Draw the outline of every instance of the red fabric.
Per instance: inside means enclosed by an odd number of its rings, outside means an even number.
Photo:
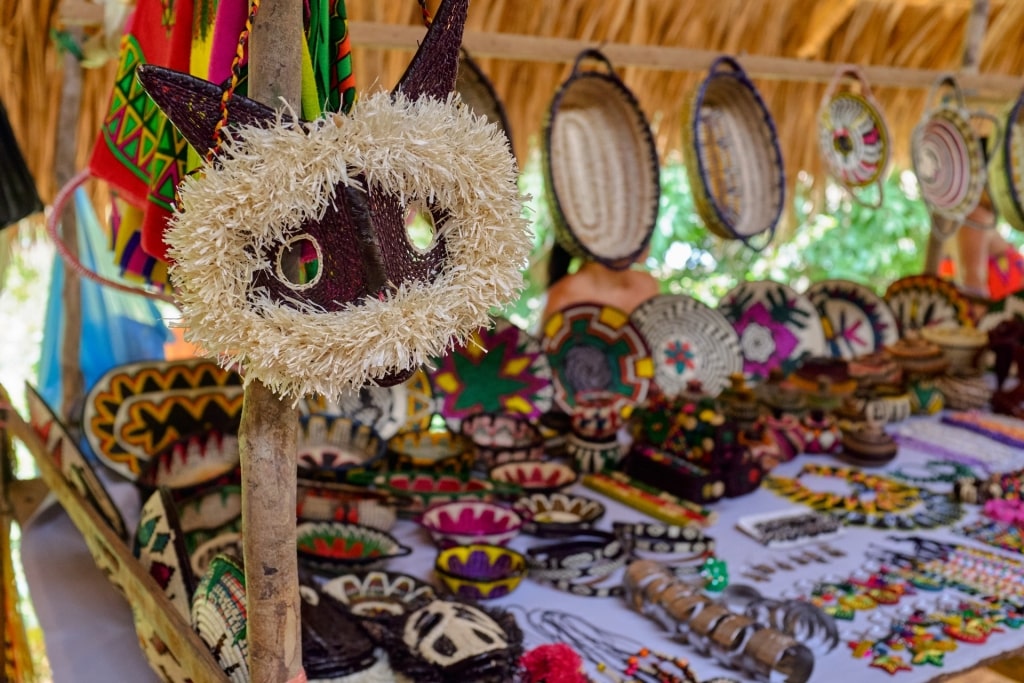
[[[1014,249],[999,255],[991,256],[989,260],[988,277],[989,298],[993,300],[999,300],[1024,288],[1024,256]]]

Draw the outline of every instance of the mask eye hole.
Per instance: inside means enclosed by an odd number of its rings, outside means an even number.
[[[293,290],[301,290],[314,286],[320,279],[322,275],[322,252],[319,244],[308,235],[298,235],[291,238],[281,246],[278,252],[277,261],[277,277]]]
[[[425,204],[413,204],[408,209],[405,222],[407,238],[415,250],[423,254],[427,253],[436,245],[438,234],[438,227],[433,214]]]

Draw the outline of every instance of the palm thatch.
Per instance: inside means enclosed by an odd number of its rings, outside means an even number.
[[[841,63],[955,71],[960,68],[972,0],[620,0],[611,3],[592,0],[473,0],[467,29],[479,32],[578,39],[598,46],[603,43],[698,48],[742,55],[763,55]],[[61,27],[59,0],[0,0],[0,41],[5,57],[0,62],[0,90],[45,200],[53,197],[54,140],[72,132],[56,130],[61,64],[49,36],[50,29]],[[507,108],[518,155],[523,158],[540,130],[554,92],[569,73],[569,64],[538,60],[525,53],[516,59],[477,58]],[[814,132],[815,115],[826,86],[825,82],[754,78],[777,122],[786,166],[791,179],[799,169],[820,177],[821,168]],[[704,74],[698,71],[679,71],[623,66],[618,70],[652,121],[663,158],[678,157],[682,113],[690,93]],[[402,26],[422,26],[422,15],[416,1],[347,0],[349,18],[353,20],[354,62],[360,90],[394,86],[411,55],[408,50],[361,47],[357,22],[380,22]],[[1014,75],[1024,72],[1024,2],[991,0],[979,67],[983,73]],[[892,132],[895,163],[907,168],[910,133],[925,107],[926,88],[875,87],[875,91]],[[84,163],[105,108],[114,72],[109,67],[86,73],[77,138],[80,162]],[[1009,90],[981,102],[995,112],[1018,93]]]

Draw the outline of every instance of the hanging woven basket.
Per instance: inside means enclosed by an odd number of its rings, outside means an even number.
[[[43,206],[37,191],[36,185],[24,159],[2,103],[0,103],[0,228],[6,227],[42,210]]]
[[[855,67],[842,67],[838,72],[824,95],[818,114],[818,141],[823,160],[834,178],[859,203],[876,208],[881,206],[883,199],[882,186],[890,159],[891,149],[889,132],[879,107],[862,72]],[[857,190],[877,185],[877,198],[875,202],[865,203]]]
[[[556,239],[571,254],[596,261],[614,269],[627,269],[647,247],[656,222],[660,192],[657,150],[647,121],[635,97],[616,75],[609,60],[597,50],[584,50],[577,58],[570,76],[560,87],[551,103],[544,133],[544,163],[547,189],[555,220]],[[603,71],[582,68],[587,61],[599,64]]]
[[[948,75],[939,79],[929,95],[929,105],[933,102],[937,94],[945,88],[953,95],[932,106],[927,106],[921,121],[914,129],[911,144],[912,165],[920,187],[921,196],[932,212],[959,225],[978,204],[987,180],[985,158],[982,143],[971,123],[971,114],[966,108],[962,91],[954,78]]]
[[[462,100],[473,112],[484,117],[492,123],[498,125],[508,139],[510,149],[513,149],[511,131],[505,109],[495,90],[491,81],[466,51],[461,50],[456,82],[456,89]]]
[[[989,189],[990,195],[1000,216],[1015,229],[1024,231],[1024,208],[1021,197],[1024,186],[1024,119],[1024,91],[1016,101],[1011,104],[1002,122],[1004,134],[995,150],[995,155],[989,167]]]

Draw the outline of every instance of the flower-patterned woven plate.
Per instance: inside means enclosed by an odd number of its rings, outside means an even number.
[[[617,308],[592,304],[580,304],[555,313],[543,323],[543,347],[552,367],[556,402],[563,410],[571,413],[576,401],[576,394],[583,391],[600,390],[622,394],[630,403],[641,403],[647,395],[654,370],[649,351],[639,331],[630,321],[628,315]]]
[[[535,419],[551,408],[554,391],[551,368],[538,340],[507,320],[497,319],[494,329],[480,328],[465,345],[456,348],[446,356],[435,360],[436,369],[429,374],[439,413],[443,416],[451,429],[457,431],[463,419],[475,413],[521,413]]]
[[[655,382],[665,395],[674,396],[687,389],[687,384],[694,380],[699,381],[703,390],[713,397],[727,386],[731,374],[742,371],[742,355],[737,334],[730,323],[721,313],[686,295],[660,295],[648,299],[633,311],[630,318],[649,346],[654,365]]]
[[[973,327],[974,323],[970,301],[953,283],[933,275],[915,275],[901,278],[893,282],[887,289],[884,297],[895,316],[902,333],[928,326],[962,326]]]
[[[348,607],[353,614],[366,618],[387,618],[413,611],[432,601],[436,596],[434,589],[428,584],[408,575],[377,570],[359,574],[354,573],[341,575],[325,582],[320,588],[321,592],[331,596]]]
[[[813,302],[821,317],[828,345],[834,357],[847,359],[872,353],[899,340],[899,327],[894,315],[886,302],[868,287],[855,282],[844,280],[827,280],[812,284],[806,292],[807,297]]]
[[[743,360],[743,371],[748,379],[756,381],[766,379],[772,369],[779,368],[788,375],[808,356],[827,355],[828,349],[820,317],[813,303],[806,296],[799,294],[784,284],[766,280],[742,283],[728,292],[717,307],[731,323],[739,336]]]

